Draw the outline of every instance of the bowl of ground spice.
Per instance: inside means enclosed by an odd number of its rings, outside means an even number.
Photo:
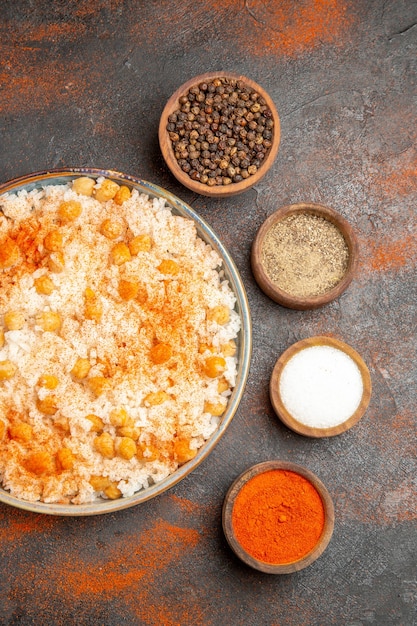
[[[369,404],[371,395],[371,378],[368,368],[360,355],[349,345],[332,337],[324,336],[316,336],[299,341],[288,348],[275,363],[270,382],[270,397],[274,410],[283,423],[298,434],[315,438],[335,436],[344,432],[356,424],[364,414]]]
[[[222,516],[223,529],[227,540],[234,553],[245,563],[255,569],[269,574],[289,574],[300,570],[310,565],[323,553],[330,541],[334,526],[334,507],[329,492],[317,476],[309,470],[291,462],[274,460],[260,463],[248,469],[235,480],[227,492],[223,505]]]
[[[199,194],[214,197],[226,197],[244,192],[260,181],[274,162],[280,142],[280,121],[274,102],[264,89],[252,80],[244,76],[228,72],[211,72],[194,77],[179,87],[169,99],[163,111],[159,126],[159,141],[162,154],[170,170],[180,183]]]
[[[251,258],[252,271],[259,286],[271,299],[288,308],[302,310],[318,308],[339,297],[348,287],[357,271],[358,257],[358,244],[356,235],[350,224],[335,210],[320,204],[303,202],[282,207],[267,218],[258,231],[252,245]]]

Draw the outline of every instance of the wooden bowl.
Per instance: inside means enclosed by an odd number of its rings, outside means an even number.
[[[254,276],[260,288],[274,301],[287,308],[302,310],[318,308],[339,297],[348,287],[357,271],[358,259],[358,243],[356,235],[349,223],[336,211],[320,204],[303,202],[282,207],[267,218],[258,231],[253,243],[251,253],[251,265]],[[277,286],[266,273],[263,260],[263,247],[266,235],[272,227],[280,221],[295,214],[311,214],[325,219],[338,228],[346,243],[348,250],[348,265],[345,273],[340,281],[331,289],[319,295],[302,297],[290,294]]]
[[[227,540],[234,553],[246,564],[259,571],[271,574],[289,574],[303,569],[311,564],[323,553],[330,541],[334,527],[334,508],[332,500],[326,488],[316,475],[309,470],[294,463],[280,460],[273,460],[257,464],[251,467],[239,476],[231,485],[224,500],[222,512],[222,525]],[[232,522],[232,514],[235,501],[238,494],[244,485],[255,476],[268,471],[277,469],[292,471],[308,480],[314,486],[322,501],[324,510],[324,526],[320,538],[312,550],[299,560],[293,562],[280,564],[271,564],[253,557],[248,551],[244,549],[237,539]]]
[[[180,183],[189,189],[201,195],[220,198],[234,195],[244,192],[259,182],[271,167],[277,154],[280,141],[280,120],[274,102],[265,90],[251,79],[236,73],[221,71],[204,73],[189,80],[177,89],[169,99],[161,115],[159,126],[159,138],[160,148],[165,161],[172,173]],[[210,187],[198,181],[193,180],[190,176],[181,169],[175,156],[171,140],[167,130],[168,117],[179,108],[179,98],[187,93],[191,87],[216,78],[222,78],[240,80],[263,97],[272,113],[274,125],[272,144],[261,165],[256,173],[239,182],[226,185],[218,185]]]
[[[269,389],[271,402],[277,415],[285,425],[298,434],[314,438],[329,437],[341,434],[354,426],[361,418],[369,405],[372,387],[370,374],[367,366],[359,354],[350,346],[336,339],[326,336],[317,336],[304,339],[290,346],[280,357],[275,364],[270,381]],[[357,408],[348,419],[332,427],[313,427],[299,421],[289,412],[282,400],[280,392],[280,384],[282,372],[291,358],[302,350],[314,346],[329,346],[340,350],[350,357],[358,367],[362,380],[363,390],[361,399]]]

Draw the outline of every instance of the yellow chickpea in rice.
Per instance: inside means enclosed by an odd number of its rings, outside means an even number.
[[[228,323],[230,319],[230,310],[228,306],[224,305],[218,305],[208,310],[207,314],[207,318],[209,321],[213,321],[220,325],[224,325]]]
[[[48,374],[42,374],[38,380],[38,386],[41,387],[51,390],[56,389],[59,383],[59,379],[54,375]]]
[[[100,202],[106,202],[109,200],[113,199],[116,195],[120,187],[117,183],[109,179],[104,179],[100,186],[100,187],[95,189],[94,192],[95,198]]]
[[[115,444],[113,439],[111,435],[107,432],[103,432],[103,433],[97,436],[94,440],[94,446],[97,452],[102,456],[107,459],[113,459],[115,455]]]
[[[151,348],[150,353],[150,358],[153,363],[159,365],[167,362],[172,356],[173,350],[172,352],[172,347],[168,344],[162,342],[156,344]]]
[[[117,191],[113,199],[114,201],[117,205],[121,205],[128,200],[131,196],[131,192],[129,188],[125,185],[121,185]]]
[[[163,274],[170,275],[174,276],[178,274],[180,270],[180,268],[178,264],[175,260],[171,259],[166,259],[162,260],[157,269]]]
[[[69,470],[73,469],[75,461],[75,457],[70,449],[65,447],[58,450],[56,454],[56,460],[57,468],[62,471]]]
[[[58,217],[64,222],[72,222],[80,216],[82,212],[82,206],[80,202],[76,200],[65,201],[61,202],[58,208]]]
[[[121,279],[118,285],[118,291],[120,296],[122,300],[127,301],[135,299],[137,297],[139,290],[139,282],[129,281]]]
[[[71,374],[73,377],[81,380],[87,377],[90,371],[91,367],[90,361],[86,358],[79,357],[76,361],[72,369],[71,370]]]
[[[147,394],[144,398],[144,401],[145,405],[154,406],[156,406],[162,404],[168,400],[169,400],[170,396],[164,391],[158,391],[156,392],[151,392]]]
[[[47,251],[52,252],[57,252],[62,250],[63,246],[63,237],[62,233],[58,230],[52,230],[45,236],[44,241],[44,246]]]
[[[51,253],[48,260],[48,266],[51,272],[56,273],[62,273],[65,268],[65,259],[62,251],[60,250]]]
[[[12,424],[9,428],[9,434],[12,439],[27,443],[32,440],[33,434],[33,429],[31,425],[27,423],[23,422],[17,422],[19,423]]]
[[[117,407],[119,408],[112,409],[109,414],[109,419],[111,424],[117,428],[124,426],[133,425],[133,421],[124,407]]]
[[[112,262],[116,265],[121,265],[131,260],[131,254],[129,248],[127,244],[123,242],[117,242],[110,252],[110,257]]]
[[[88,196],[92,196],[94,188],[96,183],[94,179],[87,177],[79,177],[73,181],[72,186],[73,190],[77,193],[81,195]]]
[[[210,413],[211,415],[216,416],[222,416],[225,411],[226,407],[226,403],[218,402],[214,402],[206,401],[204,404],[204,412]]]
[[[34,280],[34,285],[37,293],[41,295],[49,295],[55,290],[55,285],[52,280],[48,275],[42,275]]]
[[[86,418],[91,424],[90,428],[90,432],[94,432],[99,433],[103,431],[104,427],[104,423],[102,419],[98,416],[94,414],[87,414]]]
[[[45,451],[38,451],[30,454],[25,458],[24,465],[27,471],[36,475],[40,476],[44,474],[51,475],[55,473],[56,469],[55,459],[53,457],[49,452]]]
[[[110,479],[106,476],[96,475],[91,475],[89,479],[89,482],[92,486],[94,490],[100,492],[109,487],[111,483]]]
[[[35,320],[37,325],[41,327],[44,332],[55,332],[59,330],[61,326],[62,322],[59,313],[51,311],[45,311],[36,315]]]
[[[132,256],[136,256],[140,252],[149,252],[152,247],[152,240],[149,234],[140,234],[131,239],[128,244],[129,250]]]
[[[9,237],[5,237],[0,244],[0,269],[4,269],[12,266],[16,264],[20,259],[20,251],[18,246],[14,240]]]
[[[107,498],[112,500],[119,499],[122,495],[122,491],[118,488],[117,483],[112,483],[107,487],[105,488],[103,492]]]
[[[58,411],[58,400],[56,396],[51,394],[42,399],[37,397],[36,404],[37,408],[41,413],[52,416]]]
[[[26,321],[24,312],[19,311],[10,311],[5,313],[4,318],[5,325],[7,326],[8,330],[21,330],[24,326]]]
[[[208,358],[205,362],[203,370],[206,375],[210,378],[215,378],[221,376],[224,372],[226,368],[226,362],[224,358],[220,356],[215,355]]]
[[[8,330],[21,330],[24,326],[26,321],[25,316],[23,312],[14,310],[15,311],[7,311],[4,315],[4,322]]]
[[[190,447],[190,443],[188,439],[179,438],[174,441],[174,459],[181,465],[194,458],[197,454],[197,450]]]
[[[124,230],[124,227],[122,223],[113,219],[107,219],[104,220],[101,224],[100,229],[100,233],[108,239],[113,240],[119,238],[122,234]]]
[[[5,361],[0,361],[0,381],[3,381],[8,380],[14,377],[18,369],[16,365],[12,362],[9,360],[3,360]]]
[[[129,437],[122,437],[116,441],[116,451],[117,455],[126,460],[130,460],[136,455],[137,451],[137,446],[134,440]]]
[[[98,397],[103,394],[105,390],[109,387],[109,379],[105,377],[101,376],[95,376],[87,379],[87,383],[91,391]]]

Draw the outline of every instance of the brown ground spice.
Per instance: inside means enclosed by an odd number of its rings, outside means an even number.
[[[349,257],[348,247],[342,234],[336,226],[326,219],[309,213],[302,213],[288,216],[272,226],[265,236],[261,253],[263,265],[266,273],[270,279],[278,288],[295,297],[311,297],[324,294],[338,284],[343,277],[347,269]]]

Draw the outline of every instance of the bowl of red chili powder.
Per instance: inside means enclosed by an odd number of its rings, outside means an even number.
[[[274,460],[261,463],[249,468],[234,481],[225,497],[222,514],[223,529],[227,540],[234,553],[245,563],[255,569],[269,574],[289,574],[303,569],[311,564],[323,553],[330,541],[334,526],[334,509],[332,499],[325,486],[316,475],[309,470],[291,462]]]

